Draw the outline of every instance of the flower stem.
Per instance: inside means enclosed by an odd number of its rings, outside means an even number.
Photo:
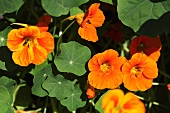
[[[62,23],[60,24],[59,31],[59,38],[57,44],[57,53],[58,55],[60,51],[59,47],[62,42],[62,36],[68,29],[69,28],[73,25],[75,21],[72,21],[64,30],[63,32],[62,29]],[[64,22],[63,20],[62,22]]]
[[[50,97],[50,101],[52,106],[53,112],[54,113],[58,113],[57,110],[56,104],[57,104],[54,97]]]
[[[170,79],[170,75],[167,74],[159,69],[159,73],[169,79]]]

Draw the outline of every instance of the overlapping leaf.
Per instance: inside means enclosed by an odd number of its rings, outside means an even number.
[[[19,9],[22,5],[24,2],[24,0],[0,0],[0,15],[2,15],[6,13],[10,13],[15,11]]]
[[[44,89],[48,91],[50,97],[55,97],[59,100],[61,100],[67,97],[70,93],[70,91],[73,87],[73,86],[72,82],[66,79],[61,75],[57,75],[57,76],[50,75],[44,82],[42,85]]]
[[[8,110],[10,106],[10,94],[6,87],[2,86],[0,86],[0,108],[1,112],[0,110],[1,113],[6,113]]]
[[[52,72],[51,65],[46,65],[45,67],[41,69],[41,68],[38,70],[34,76],[33,82],[34,84],[32,88],[33,89],[31,89],[33,94],[38,96],[43,97],[47,95],[48,95],[47,91],[46,91],[42,88],[42,84],[48,76],[52,75]]]
[[[99,111],[100,113],[104,113],[104,110],[102,108],[102,101],[103,97],[106,93],[102,95],[96,103],[95,105],[95,109]]]
[[[61,44],[60,46],[61,52],[55,59],[54,63],[55,63],[58,70],[62,72],[67,72],[74,73],[76,75],[80,76],[84,74],[86,72],[85,67],[86,62],[88,61],[91,55],[91,52],[89,48],[85,46],[81,45],[78,43],[74,41],[72,41],[70,42]]]
[[[13,93],[15,89],[16,82],[15,81],[4,76],[3,75],[0,79],[0,86],[2,86],[6,88],[7,88],[8,91],[10,95],[10,99],[9,103],[12,103],[13,101]]]
[[[53,16],[59,17],[59,16],[68,14],[69,10],[73,7],[76,7],[81,5],[82,4],[87,2],[89,0],[68,0],[70,1],[66,0],[51,0],[50,2],[47,0],[42,0],[42,4],[43,8],[47,11],[47,13]]]
[[[61,99],[61,104],[67,107],[69,111],[75,111],[76,109],[84,106],[86,102],[81,100],[80,95],[81,97],[82,92],[79,86],[80,85],[75,85],[75,86],[67,97],[66,99],[62,100]]]
[[[15,81],[4,76],[3,75],[0,79],[0,111],[1,109],[0,113],[4,113],[14,111],[11,109],[11,105],[13,101],[13,95],[15,87],[15,83],[16,85]]]
[[[154,2],[156,3],[149,1],[151,0],[118,0],[118,14],[119,18],[123,23],[124,24],[130,27],[136,32],[140,27],[143,23],[150,19],[156,19],[160,18],[163,14],[169,11],[170,11],[170,1],[168,0],[167,0],[160,2]]]

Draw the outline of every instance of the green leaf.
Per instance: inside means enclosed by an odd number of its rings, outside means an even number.
[[[59,16],[68,14],[69,10],[73,7],[75,7],[79,6],[84,3],[88,2],[88,0],[68,0],[70,1],[66,0],[51,0],[50,2],[47,0],[42,0],[42,4],[43,8],[47,11],[47,13],[53,16],[59,17]]]
[[[24,0],[0,0],[0,8],[1,6],[0,11],[0,15],[2,15],[6,13],[10,13],[15,11],[19,9],[22,5],[24,2]]]
[[[9,77],[2,76],[0,79],[0,86],[2,86],[6,88],[7,88],[8,91],[10,95],[10,104],[12,104],[13,100],[13,95],[15,88],[16,82],[12,79],[7,78]]]
[[[50,97],[55,97],[59,100],[61,100],[67,97],[67,94],[68,96],[71,89],[72,89],[73,85],[74,84],[70,83],[72,82],[66,79],[61,75],[54,76],[50,75],[51,76],[47,76],[49,77],[44,81],[42,85],[44,89],[48,91]]]
[[[7,70],[5,66],[5,62],[0,61],[0,69],[5,70]]]
[[[102,95],[96,103],[95,105],[95,109],[99,111],[100,113],[104,113],[104,110],[102,108],[102,100],[104,96],[106,93]]]
[[[150,19],[157,19],[163,15],[165,13],[169,11],[170,11],[170,1],[168,0],[167,0],[160,2],[155,2],[157,3],[152,2],[149,0],[118,0],[118,16],[119,18],[123,23],[124,24],[130,27],[136,32],[140,28],[143,23]]]
[[[74,41],[71,41],[67,43],[63,43],[60,45],[61,53],[57,56],[56,57],[54,61],[55,64],[58,70],[62,72],[67,72],[74,73],[76,75],[80,76],[84,74],[86,72],[85,67],[86,62],[88,61],[91,55],[91,52],[89,48],[85,46],[81,45],[78,43]]]
[[[36,75],[39,71],[40,70],[47,66],[48,65],[48,61],[47,60],[45,61],[41,64],[39,65],[35,65],[35,68],[30,71],[32,72],[29,72],[33,75]]]
[[[70,9],[70,15],[73,16],[79,13],[83,13],[83,11],[78,7],[74,7]]]
[[[78,108],[83,107],[86,103],[86,102],[81,100],[80,95],[81,97],[82,92],[78,84],[76,86],[75,84],[74,90],[73,88],[69,94],[66,99],[60,101],[62,105],[66,106],[67,107],[69,111],[74,111]]]
[[[102,2],[109,3],[107,4],[112,4],[113,6],[113,1],[111,0],[99,0]]]
[[[10,106],[10,95],[6,87],[2,86],[0,86],[0,113],[6,113],[8,110]]]
[[[52,72],[51,65],[47,65],[47,66],[39,70],[35,75],[33,81],[34,84],[32,88],[32,94],[37,95],[35,96],[43,97],[47,95],[48,95],[47,91],[46,91],[42,88],[42,84],[48,76],[53,75]]]
[[[11,27],[8,27],[2,31],[0,31],[0,48],[2,46],[6,46],[7,44],[7,36],[9,32],[11,29]]]

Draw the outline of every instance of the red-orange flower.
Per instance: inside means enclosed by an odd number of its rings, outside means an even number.
[[[159,59],[160,55],[160,51],[162,46],[161,43],[160,38],[159,36],[152,38],[151,38],[147,36],[138,36],[136,37],[131,41],[130,46],[130,51],[131,55],[136,54],[134,53],[140,52],[144,53],[151,58],[156,61]]]
[[[170,84],[168,84],[167,87],[170,92]]]
[[[86,92],[86,96],[87,94],[88,98],[92,98],[95,97],[95,91],[94,86],[93,88],[90,84]]]
[[[41,32],[39,28],[40,27],[34,26],[28,26],[24,28],[14,29],[9,32],[7,42],[7,46],[12,52],[13,50],[12,57],[13,61],[17,64],[21,66],[27,66],[32,63],[37,65],[42,63],[47,59],[47,55],[52,52],[52,51],[54,48],[54,41],[53,37],[50,33],[45,31]]]
[[[46,32],[48,29],[48,25],[49,25],[51,21],[51,17],[47,14],[42,16],[41,16],[38,21],[38,24],[35,26],[39,27],[40,31],[42,32]]]
[[[110,49],[103,52],[104,53],[99,53],[95,55],[90,59],[88,63],[88,67],[91,72],[89,73],[88,78],[89,84],[95,88],[100,89],[110,88],[111,89],[117,88],[122,82],[123,75],[121,71],[121,66],[126,62],[126,58],[124,57],[118,57],[119,55],[117,51]]]
[[[102,100],[102,108],[104,109],[104,113],[145,113],[146,110],[144,104],[139,100],[135,94],[134,94],[130,92],[129,92],[124,95],[124,92],[122,90],[118,89],[113,89],[115,90],[111,90],[107,92],[104,96]]]
[[[81,37],[82,38],[86,40],[94,42],[98,41],[98,39],[97,32],[95,27],[101,27],[104,22],[105,18],[104,14],[103,13],[99,8],[100,4],[99,3],[96,3],[92,4],[89,8],[86,13],[77,14],[76,16],[69,17],[71,18],[69,19],[74,18],[75,18],[77,22],[80,26],[80,29],[79,27],[78,32]]]
[[[148,89],[152,86],[152,80],[158,76],[158,70],[156,62],[152,59],[146,56],[145,54],[141,53],[135,53],[131,58],[131,59],[126,62],[122,67],[122,71],[124,75],[123,80],[124,86],[129,90],[134,91],[139,90],[144,91]]]

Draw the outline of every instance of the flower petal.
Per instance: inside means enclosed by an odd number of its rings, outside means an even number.
[[[18,35],[18,30],[16,29],[11,30],[8,34],[7,45],[7,47],[12,51],[18,51],[16,50],[21,49],[19,48],[23,45],[24,41],[23,36],[19,35],[21,36]]]
[[[82,38],[86,40],[94,42],[98,41],[98,38],[96,28],[92,25],[87,23],[86,25],[87,26],[82,28],[81,26],[78,30],[78,32],[81,37]]]
[[[119,113],[117,109],[116,111],[117,108],[120,104],[124,96],[124,92],[122,90],[118,89],[113,89],[115,90],[110,90],[107,92],[106,93],[103,97],[102,102],[102,108],[103,108],[105,113]]]
[[[32,52],[32,50],[27,47],[29,46],[23,46],[17,51],[13,52],[12,57],[13,61],[17,64],[21,66],[28,66],[31,62],[32,64],[33,55],[31,54]]]
[[[51,53],[53,51],[54,47],[54,39],[52,35],[48,32],[42,32],[37,40],[40,46],[41,46],[47,50],[47,53]]]
[[[47,59],[47,54],[48,56],[46,49],[38,45],[37,46],[33,46],[33,50],[34,58],[32,61],[32,63],[38,65],[42,63]]]
[[[145,113],[146,110],[144,104],[143,105],[142,101],[139,100],[133,93],[129,92],[128,93],[127,92],[122,100],[123,100],[121,103],[121,107],[122,105],[121,111],[124,113]]]

